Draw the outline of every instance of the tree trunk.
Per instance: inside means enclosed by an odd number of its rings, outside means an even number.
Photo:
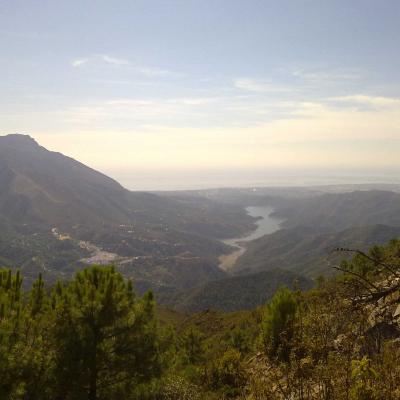
[[[98,376],[97,367],[97,357],[98,335],[98,329],[94,325],[93,330],[93,338],[92,357],[90,369],[90,376],[88,400],[96,400],[98,399],[97,394],[97,380]]]

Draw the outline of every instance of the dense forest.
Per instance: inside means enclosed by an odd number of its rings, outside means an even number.
[[[315,288],[305,292],[282,287],[268,303],[254,310],[228,313],[209,310],[194,314],[183,314],[156,306],[151,291],[139,298],[134,292],[133,284],[112,267],[92,267],[78,272],[72,280],[49,285],[39,276],[29,291],[22,291],[23,278],[19,272],[3,269],[0,274],[0,399],[72,399],[177,399],[299,399],[395,400],[400,398],[400,306],[400,240],[392,240],[388,245],[372,247],[368,253],[355,251],[355,256],[337,267],[342,273],[331,279],[319,279]]]

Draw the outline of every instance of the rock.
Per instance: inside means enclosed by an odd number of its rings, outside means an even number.
[[[393,316],[396,320],[397,319],[400,317],[400,303],[395,310],[393,314]]]

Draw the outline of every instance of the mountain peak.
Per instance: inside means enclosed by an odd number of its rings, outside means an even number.
[[[15,145],[35,146],[39,146],[35,139],[28,135],[22,134],[9,134],[4,136],[0,136],[0,146],[3,142],[4,144]]]

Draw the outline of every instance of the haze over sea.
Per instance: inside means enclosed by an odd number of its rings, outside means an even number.
[[[189,169],[185,170],[127,169],[117,169],[103,170],[103,172],[115,179],[128,189],[133,190],[153,191],[184,190],[191,190],[213,188],[236,187],[301,186],[299,187],[326,185],[367,184],[400,184],[400,171],[392,169],[368,170],[355,170],[351,171],[336,169],[337,170],[315,169],[311,170],[267,169],[256,170],[244,169],[203,169],[199,170]]]

